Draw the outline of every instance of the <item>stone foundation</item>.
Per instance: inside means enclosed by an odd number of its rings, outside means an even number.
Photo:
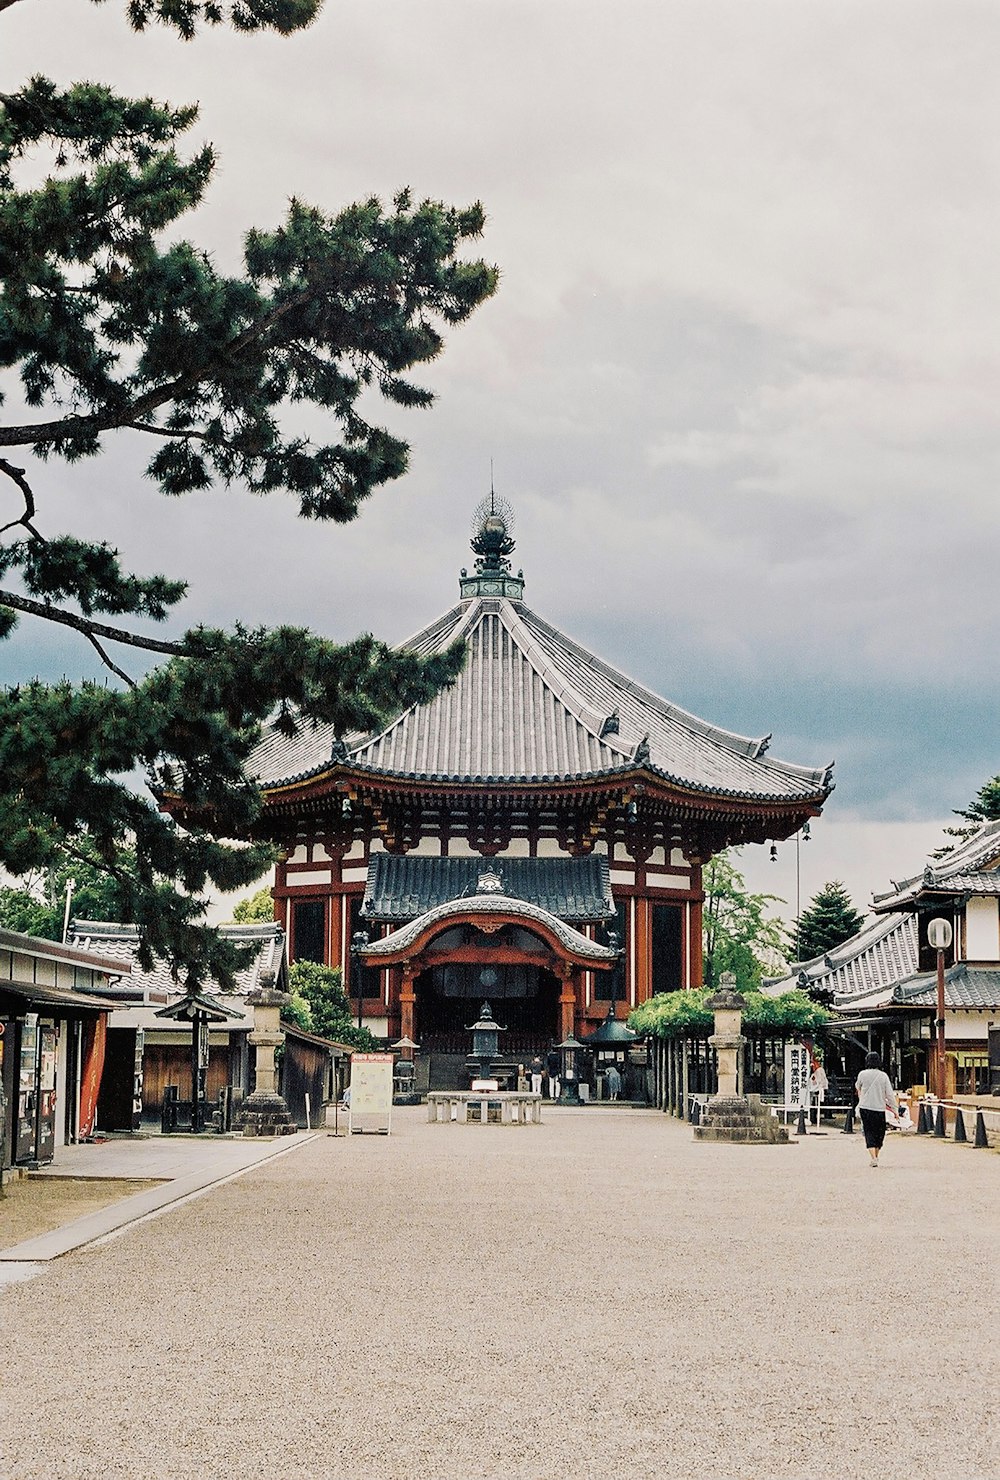
[[[700,1123],[692,1129],[697,1140],[763,1144],[790,1144],[788,1130],[762,1105],[760,1096],[717,1095],[711,1099],[703,1111]]]
[[[254,1093],[243,1104],[240,1119],[240,1129],[244,1137],[257,1137],[293,1134],[298,1130],[283,1098],[275,1093]]]

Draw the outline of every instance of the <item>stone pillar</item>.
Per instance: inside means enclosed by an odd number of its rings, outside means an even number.
[[[289,994],[276,990],[274,972],[262,973],[260,988],[248,994],[246,1001],[254,1009],[254,1027],[248,1040],[256,1054],[256,1088],[244,1103],[240,1119],[240,1126],[244,1137],[295,1133],[296,1128],[286,1103],[276,1090],[275,1077],[275,1049],[286,1040],[280,1021],[281,1008],[290,1002]]]
[[[762,1104],[759,1095],[745,1096],[739,1092],[740,1060],[745,1040],[741,1032],[742,1012],[746,1002],[735,989],[735,978],[725,973],[719,990],[708,999],[707,1005],[714,1012],[715,1032],[707,1041],[718,1053],[718,1092],[710,1099],[694,1132],[695,1139],[749,1143],[788,1144],[788,1133]]]
[[[735,989],[735,977],[727,972],[722,978],[719,991],[709,998],[706,1005],[713,1010],[715,1031],[707,1042],[717,1051],[718,1067],[717,1095],[723,1097],[736,1096],[739,1092],[739,1061],[745,1041],[741,1031],[742,1016],[745,1000]]]

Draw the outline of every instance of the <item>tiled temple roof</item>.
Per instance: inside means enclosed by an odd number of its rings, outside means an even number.
[[[483,858],[435,857],[408,855],[376,854],[370,861],[362,914],[367,919],[393,923],[407,922],[442,903],[475,894],[480,876],[488,866],[501,880],[504,895],[527,901],[568,922],[595,922],[612,918],[616,912],[611,896],[607,859],[601,855],[560,859],[502,858],[488,865]]]
[[[618,959],[618,953],[613,949],[590,939],[549,912],[533,904],[498,893],[490,892],[442,903],[365,948],[362,954],[367,961],[377,963],[382,956],[391,956],[410,947],[425,930],[438,926],[446,926],[449,920],[471,914],[483,914],[491,917],[504,917],[529,927],[533,924],[543,925],[552,932],[566,950],[585,960],[610,965]]]
[[[455,684],[426,703],[401,712],[377,735],[348,738],[346,764],[353,770],[384,776],[453,783],[501,783],[573,780],[646,770],[687,791],[751,802],[787,804],[822,804],[832,787],[831,768],[808,768],[768,757],[768,737],[752,740],[710,725],[665,700],[607,664],[534,614],[520,601],[478,595],[461,603],[403,645],[425,655],[440,651],[461,636],[468,643],[468,659]],[[251,759],[250,769],[266,790],[315,777],[334,768],[335,737],[330,726],[306,726],[291,740],[271,729]]]
[[[121,963],[124,970],[130,971],[127,981],[122,984],[122,991],[131,997],[141,993],[145,1001],[177,996],[182,989],[172,977],[167,962],[158,959],[151,970],[145,972],[137,961],[138,933],[135,927],[114,922],[100,922],[73,919],[68,938],[72,945],[99,953],[102,957]],[[238,946],[257,946],[256,954],[246,966],[236,973],[234,995],[241,996],[259,988],[263,972],[273,972],[276,978],[280,977],[284,960],[285,938],[281,926],[275,923],[264,922],[247,924],[229,924],[218,927],[220,935]]]

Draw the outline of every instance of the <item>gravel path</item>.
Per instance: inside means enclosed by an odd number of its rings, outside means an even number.
[[[997,1154],[925,1140],[891,1138],[872,1178],[861,1139],[833,1133],[787,1148],[694,1145],[689,1129],[651,1111],[549,1111],[542,1127],[428,1126],[421,1111],[396,1111],[393,1137],[322,1138],[98,1247],[70,1255],[0,1295],[5,1357],[0,1400],[0,1475],[6,1480],[156,1476],[158,1480],[501,1480],[770,1480],[861,1480],[998,1480],[1000,1465],[993,1354],[1000,1267]]]

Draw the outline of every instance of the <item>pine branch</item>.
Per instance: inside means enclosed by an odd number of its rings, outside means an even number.
[[[210,373],[210,366],[205,364],[139,396],[127,406],[114,412],[69,416],[54,421],[0,428],[0,446],[37,445],[80,433],[92,434],[119,429],[133,424],[198,384]],[[268,313],[222,347],[222,354],[233,357],[253,344],[289,313],[309,302],[324,290],[324,284],[316,284],[302,290]]]
[[[100,649],[97,640],[102,638],[145,650],[175,656],[184,656],[185,650],[180,643],[162,641],[132,633],[106,624],[95,622],[88,618],[0,589],[0,605],[74,628],[82,633]],[[120,676],[125,677],[120,670],[114,669]]]

